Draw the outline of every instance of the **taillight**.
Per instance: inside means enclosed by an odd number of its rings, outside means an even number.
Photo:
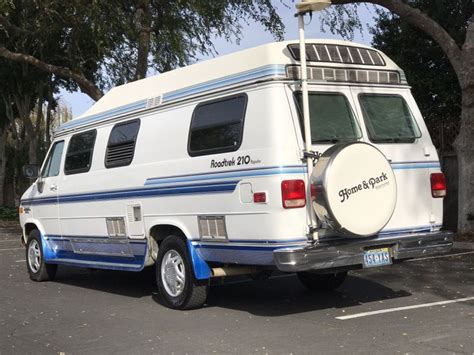
[[[267,202],[266,197],[266,192],[255,192],[253,196],[253,202],[256,203],[265,203]]]
[[[305,184],[303,180],[285,180],[281,182],[282,198],[282,204],[284,208],[298,208],[306,206],[306,195]]]
[[[443,173],[432,173],[430,177],[431,183],[431,187],[432,197],[437,198],[446,196],[446,182],[445,177]]]

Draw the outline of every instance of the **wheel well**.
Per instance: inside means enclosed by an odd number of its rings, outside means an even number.
[[[25,238],[27,238],[31,231],[37,229],[38,229],[36,225],[33,223],[27,223],[24,228],[25,232]]]
[[[152,227],[150,231],[150,235],[158,244],[159,245],[166,237],[170,235],[174,235],[182,237],[185,239],[185,235],[181,229],[173,225],[157,225],[153,227]]]

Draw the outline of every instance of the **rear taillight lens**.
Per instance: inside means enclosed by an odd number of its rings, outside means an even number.
[[[305,184],[303,180],[286,180],[281,182],[282,198],[282,204],[284,208],[298,208],[306,206],[306,195]]]
[[[432,173],[430,177],[431,183],[431,187],[432,197],[437,198],[446,196],[446,182],[445,177],[443,173]]]

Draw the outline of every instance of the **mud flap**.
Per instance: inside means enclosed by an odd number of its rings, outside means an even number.
[[[196,278],[196,279],[201,280],[209,279],[211,276],[211,270],[207,263],[199,256],[196,250],[192,244],[191,241],[187,240],[187,244],[193,268],[194,274]]]

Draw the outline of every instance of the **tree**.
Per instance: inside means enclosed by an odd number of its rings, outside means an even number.
[[[473,5],[469,3],[465,11],[469,18],[466,23],[465,36],[456,36],[451,34],[424,9],[436,8],[440,11],[447,8],[444,0],[431,1],[427,0],[331,0],[333,5],[324,17],[331,20],[323,20],[323,25],[329,25],[332,30],[347,35],[354,27],[361,26],[357,19],[357,4],[372,4],[381,6],[400,18],[400,20],[416,28],[431,38],[441,49],[447,57],[454,71],[461,90],[462,101],[461,106],[461,121],[460,130],[454,144],[458,158],[459,174],[459,199],[458,232],[474,232],[474,147],[472,143],[474,139],[474,24]],[[452,12],[445,15],[450,18],[460,15]],[[352,21],[349,26],[347,21],[340,21],[348,18]],[[345,5],[344,9],[339,5]]]
[[[98,1],[74,0],[66,2],[59,0],[4,0],[0,5],[0,23],[4,31],[0,36],[0,56],[12,61],[28,64],[65,80],[64,86],[72,89],[78,87],[93,99],[98,100],[103,94],[104,88],[145,77],[151,65],[160,73],[189,63],[199,54],[215,53],[211,42],[215,35],[238,40],[241,34],[239,19],[250,19],[258,22],[280,39],[283,33],[283,26],[270,0],[252,0],[214,1],[200,0],[174,1],[160,0]]]
[[[375,25],[370,30],[373,35],[372,45],[376,48],[381,50],[402,67],[406,74],[414,96],[431,132],[432,136],[439,148],[448,151],[453,149],[454,138],[451,134],[440,140],[441,127],[454,135],[458,133],[461,113],[461,92],[456,75],[447,57],[438,45],[426,34],[403,21],[398,16],[378,8]],[[472,0],[459,0],[457,1],[442,1],[442,6],[433,6],[432,2],[421,4],[422,10],[446,29],[451,36],[456,39],[456,43],[462,43],[466,33],[466,26],[469,16],[468,9]],[[453,15],[446,17],[446,12]]]

